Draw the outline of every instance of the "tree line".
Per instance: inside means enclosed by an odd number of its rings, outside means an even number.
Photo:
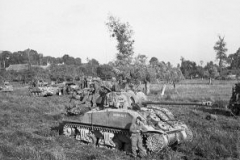
[[[216,51],[216,58],[219,63],[215,65],[213,61],[207,62],[204,67],[202,60],[198,66],[195,61],[187,60],[182,56],[179,64],[175,67],[169,62],[162,61],[155,57],[151,57],[149,61],[147,61],[148,57],[144,54],[139,54],[134,57],[134,40],[133,35],[134,33],[129,23],[123,23],[120,19],[113,16],[109,16],[106,25],[109,31],[109,36],[117,41],[116,49],[117,49],[116,59],[106,64],[101,64],[95,59],[88,59],[86,63],[82,63],[80,58],[75,58],[66,54],[62,57],[57,58],[49,56],[45,56],[32,49],[27,49],[23,51],[12,52],[6,51],[2,51],[0,54],[0,62],[1,72],[0,76],[4,79],[29,81],[34,78],[38,78],[63,81],[64,80],[78,80],[85,76],[99,77],[104,80],[108,80],[114,77],[135,83],[164,81],[167,83],[171,83],[175,86],[177,82],[183,79],[202,78],[217,79],[227,79],[227,76],[231,74],[240,75],[239,69],[240,65],[240,48],[234,53],[227,56],[226,53],[227,52],[226,43],[224,37],[219,36],[217,41],[213,47],[213,50]],[[11,64],[27,64],[29,65],[28,69],[20,72],[9,71],[3,70]],[[49,63],[52,65],[46,70],[32,67],[30,66],[47,65]]]
[[[180,67],[183,74],[185,78],[191,79],[192,78],[208,78],[224,80],[230,79],[229,75],[234,75],[239,78],[240,74],[240,47],[235,53],[229,54],[227,57],[226,51],[227,53],[226,41],[225,43],[224,37],[219,36],[217,41],[213,47],[216,53],[216,60],[218,60],[218,64],[214,64],[214,62],[213,61],[207,62],[205,66],[203,66],[203,61],[200,61],[200,65],[197,65],[196,62],[184,59],[185,58],[181,57],[181,63]]]
[[[47,63],[53,64],[57,64],[76,65],[81,65],[82,61],[81,62],[81,58],[76,58],[72,57],[67,54],[63,55],[65,56],[54,58],[56,57],[47,56],[43,56],[43,54],[36,51],[32,49],[25,49],[27,50],[14,52],[13,53],[9,51],[2,51],[0,54],[0,66],[1,68],[5,68],[12,64],[22,64],[41,65],[47,65]]]

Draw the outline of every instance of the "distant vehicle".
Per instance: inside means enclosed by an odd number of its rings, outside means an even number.
[[[4,82],[4,85],[2,86],[0,86],[0,91],[3,92],[12,92],[13,90],[13,86],[9,84],[11,83],[7,82]]]

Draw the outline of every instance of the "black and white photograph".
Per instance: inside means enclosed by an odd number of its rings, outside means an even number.
[[[99,0],[0,0],[0,160],[240,160],[240,0]]]

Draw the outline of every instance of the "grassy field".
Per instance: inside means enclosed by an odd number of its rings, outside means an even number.
[[[101,160],[109,159],[120,160],[127,160],[131,158],[123,152],[101,148],[97,148],[89,145],[84,145],[74,140],[58,134],[58,126],[63,117],[62,112],[64,112],[64,106],[68,104],[69,98],[65,96],[60,97],[54,96],[45,98],[43,97],[32,97],[28,96],[27,87],[18,86],[13,93],[0,93],[0,159],[3,160],[85,160],[92,160],[96,159]],[[205,100],[210,100],[215,102],[215,107],[187,106],[159,106],[165,107],[172,111],[176,118],[182,120],[192,128],[194,135],[194,140],[190,143],[183,144],[175,150],[167,149],[157,154],[149,156],[145,159],[173,159],[177,160],[181,159],[185,160],[222,159],[240,159],[240,118],[230,116],[225,107],[231,95],[231,91],[233,82],[226,83],[224,84],[218,84],[210,85],[202,84],[188,85],[184,83],[177,85],[177,90],[173,90],[172,86],[167,86],[165,95],[161,98],[160,93],[162,85],[151,85],[151,92],[149,99],[156,100],[183,101],[190,102]],[[206,119],[211,113],[216,118],[208,120]]]

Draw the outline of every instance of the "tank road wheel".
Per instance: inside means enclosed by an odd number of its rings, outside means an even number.
[[[167,137],[163,136],[165,135],[158,134],[154,134],[149,136],[148,137],[146,141],[147,148],[152,152],[158,152],[162,150],[163,148],[167,146],[167,141],[168,143]]]
[[[64,135],[69,137],[75,134],[75,129],[67,125],[66,124],[63,128],[63,133]]]
[[[88,135],[89,139],[89,144],[91,144],[95,146],[96,146],[97,142],[97,140],[96,136],[92,133],[91,133]]]
[[[182,138],[179,137],[178,139],[181,144],[182,141],[186,141],[191,142],[193,139],[193,133],[189,127],[185,124],[180,121],[179,121],[175,123],[174,126],[176,128],[180,128],[184,130],[182,131],[181,132],[181,136]]]

